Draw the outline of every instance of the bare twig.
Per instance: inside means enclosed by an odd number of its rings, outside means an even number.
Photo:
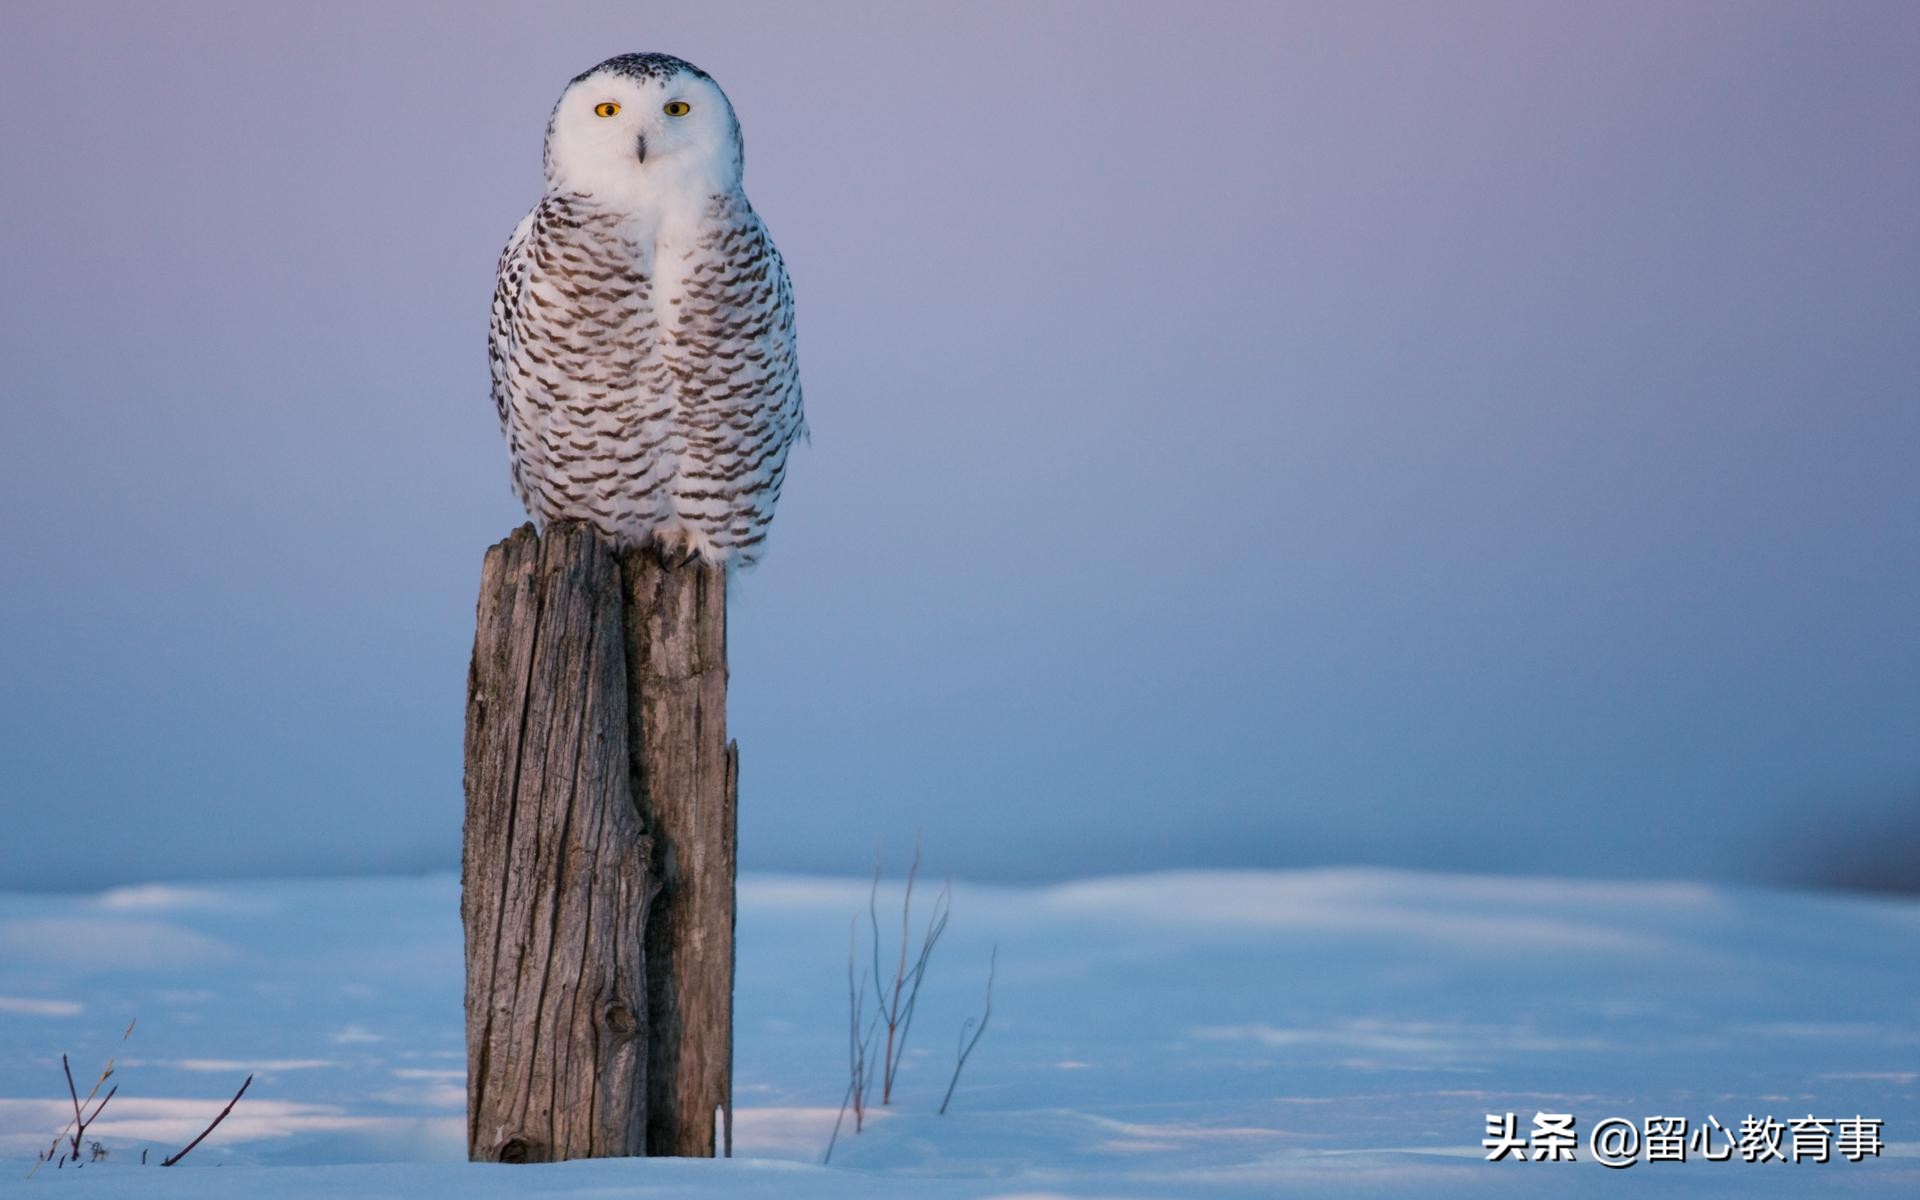
[[[98,1103],[86,1119],[86,1124],[90,1126],[95,1122],[104,1108],[117,1092],[117,1083]]]
[[[855,1117],[855,1132],[860,1132],[863,1125],[866,1073],[865,1065],[867,1043],[860,1032],[864,999],[856,982],[857,968],[857,944],[854,932],[854,923],[850,922],[848,975],[849,1005],[849,1081],[850,1095]]]
[[[951,907],[951,884],[945,885],[935,904],[917,953],[910,958],[911,936],[911,906],[922,855],[921,844],[918,838],[906,880],[902,908],[901,931],[897,966],[890,981],[883,981],[880,974],[879,929],[877,915],[877,894],[880,877],[878,864],[870,893],[869,914],[874,946],[872,981],[887,1035],[881,1066],[882,1077],[882,1105],[890,1104],[894,1080],[904,1056],[905,1044],[917,1003],[917,996],[934,948],[947,925]]]
[[[85,1123],[69,1063],[68,1055],[63,1052],[61,1059],[73,1106],[74,1116],[73,1120],[74,1130],[72,1137],[72,1155],[77,1163],[78,1160],[80,1141],[85,1129]]]
[[[857,983],[857,915],[850,924],[848,967],[847,971],[849,1003],[849,1080],[822,1163],[829,1163],[849,1106],[855,1114],[855,1133],[862,1131],[872,1068],[869,1054],[878,1018],[868,1021],[865,1035],[860,1032],[864,1009],[863,990]]]
[[[855,1116],[855,1132],[860,1132],[863,1123],[864,1109],[865,1056],[866,1045],[860,1034],[863,999],[856,981],[857,956],[856,939],[850,922],[848,975],[849,1007],[849,1093]]]
[[[869,905],[870,926],[872,931],[873,966],[870,979],[873,984],[878,1004],[883,1010],[886,1003],[885,993],[880,981],[878,966],[880,952],[879,929],[877,917],[877,895],[883,869],[881,859],[876,854],[876,863],[873,881],[870,888]]]
[[[938,1112],[941,1116],[947,1111],[960,1075],[970,1056],[987,1026],[991,1016],[993,985],[997,971],[997,944],[992,951],[983,1012],[977,1022],[970,1016],[962,1027],[956,1065],[944,1098]]]
[[[63,1168],[65,1159],[70,1158],[79,1165],[80,1145],[87,1127],[96,1119],[117,1090],[117,1084],[97,1104],[90,1115],[83,1115],[84,1106],[93,1102],[101,1086],[114,1072],[114,1061],[110,1058],[83,1101],[78,1097],[67,1054],[62,1054],[62,1064],[74,1109],[74,1117],[55,1136],[47,1152],[38,1159],[28,1175],[29,1180],[46,1161],[53,1160],[63,1140],[67,1139],[71,1130],[71,1152],[62,1154],[56,1169]],[[131,1032],[131,1024],[122,1040]]]
[[[250,1085],[254,1075],[249,1074],[233,1098],[205,1129],[177,1154],[162,1160],[160,1166],[169,1167],[180,1161],[219,1125],[233,1109]]]
[[[861,1045],[829,1142],[822,1160],[823,1165],[829,1164],[849,1106],[853,1106],[856,1116],[855,1133],[861,1133],[872,1069],[868,1055],[872,1041],[873,1027],[870,1022],[867,1036]]]
[[[850,1079],[847,1089],[843,1096],[843,1100],[838,1112],[832,1132],[822,1160],[823,1165],[830,1163],[832,1153],[837,1143],[837,1139],[843,1123],[853,1090],[853,1083]]]
[[[904,1058],[907,1038],[917,1007],[917,998],[934,948],[947,926],[951,908],[951,884],[947,883],[937,899],[914,964],[909,974],[909,990],[904,1010],[901,1014],[899,1037],[888,1074],[886,1091],[889,1099],[893,1077]]]
[[[904,1057],[919,994],[934,950],[951,919],[952,883],[944,884],[931,909],[916,950],[913,938],[913,900],[922,859],[921,841],[917,839],[905,881],[895,970],[883,976],[881,966],[881,937],[878,894],[885,866],[877,859],[869,894],[867,911],[871,943],[871,961],[862,979],[858,953],[858,914],[849,930],[848,983],[848,1080],[822,1162],[830,1162],[849,1109],[853,1115],[853,1133],[861,1133],[870,1104],[875,1071],[880,1076],[882,1106],[891,1104],[893,1086]],[[864,997],[869,984],[877,1007],[870,1019],[866,1014]],[[887,1032],[883,1047],[877,1042],[882,1024]]]

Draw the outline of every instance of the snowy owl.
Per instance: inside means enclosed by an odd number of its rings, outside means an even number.
[[[727,96],[705,71],[670,55],[650,53],[615,56],[571,80],[552,112],[544,140],[544,197],[513,231],[498,265],[490,334],[491,391],[508,445],[515,488],[536,523],[582,519],[623,547],[656,544],[665,555],[745,566],[758,558],[782,486],[788,451],[805,429],[796,358],[794,304],[784,263],[742,189],[743,143],[739,124]]]

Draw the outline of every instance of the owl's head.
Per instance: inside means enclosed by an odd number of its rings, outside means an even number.
[[[579,190],[613,201],[639,201],[675,193],[703,195],[731,191],[740,184],[744,149],[738,123],[729,100],[711,77],[694,65],[669,55],[648,53],[619,55],[574,78],[560,97],[547,126],[544,159],[549,189]]]

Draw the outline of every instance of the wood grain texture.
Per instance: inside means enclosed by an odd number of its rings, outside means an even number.
[[[632,776],[655,843],[655,864],[661,886],[647,929],[647,956],[672,968],[652,973],[648,989],[649,1061],[648,1154],[698,1157],[730,1152],[736,841],[737,748],[726,737],[726,570],[700,562],[665,567],[648,551],[631,551],[621,557],[628,602],[628,672],[636,702],[629,710]]]
[[[467,1155],[485,1162],[540,1162],[589,1157],[732,1152],[733,933],[738,750],[726,739],[726,571],[701,564],[664,566],[649,553],[617,553],[582,524],[557,523],[541,535],[524,525],[485,555],[467,684],[466,837],[461,869],[461,915],[467,935]]]

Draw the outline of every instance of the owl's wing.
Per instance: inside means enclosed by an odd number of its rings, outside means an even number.
[[[523,290],[529,273],[534,228],[544,205],[534,207],[516,226],[499,259],[490,320],[489,353],[492,396],[502,428],[506,433],[512,390],[511,363],[517,342]]]
[[[681,470],[687,485],[677,492],[682,512],[691,509],[726,524],[714,541],[745,564],[757,557],[782,486],[789,448],[806,430],[797,360],[794,297],[785,266],[765,227],[742,196],[716,200],[686,283],[686,303],[675,318],[675,376],[689,435],[690,464]]]

